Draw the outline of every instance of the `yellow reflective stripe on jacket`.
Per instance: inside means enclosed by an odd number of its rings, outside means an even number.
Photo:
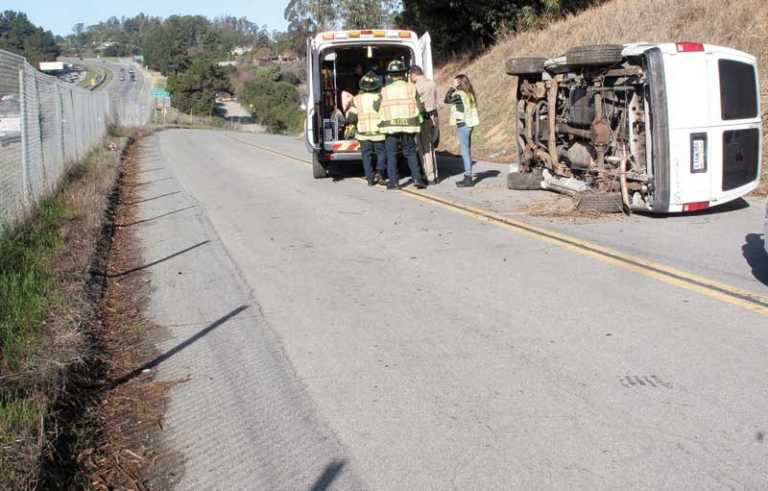
[[[382,133],[419,133],[422,121],[415,84],[401,80],[397,80],[383,88],[379,113],[381,121],[379,126]]]
[[[455,93],[461,97],[464,108],[464,112],[460,112],[455,104],[451,105],[450,124],[455,126],[456,125],[463,122],[468,127],[474,127],[479,125],[479,113],[475,99],[465,92],[458,89]]]
[[[378,112],[375,108],[375,104],[380,98],[379,94],[373,93],[361,93],[354,98],[352,108],[357,115],[358,120],[356,126],[356,138],[359,140],[382,141],[385,137],[379,130],[380,117]]]

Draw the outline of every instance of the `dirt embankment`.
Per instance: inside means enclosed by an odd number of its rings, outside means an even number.
[[[478,157],[492,160],[507,161],[514,160],[515,151],[510,124],[514,120],[513,101],[509,76],[504,73],[504,63],[507,58],[519,56],[553,56],[562,54],[574,46],[594,44],[642,42],[671,42],[685,40],[699,41],[736,48],[757,56],[760,68],[768,65],[768,2],[761,0],[735,0],[728,2],[709,0],[611,0],[599,6],[551,24],[543,30],[524,33],[510,37],[478,58],[459,60],[442,67],[436,77],[442,91],[446,90],[453,76],[461,72],[468,74],[478,95],[482,126],[473,136],[473,148]],[[456,151],[458,147],[454,129],[447,127],[448,117],[447,109],[442,108],[443,134],[442,145],[450,151]],[[764,117],[768,112],[768,69],[760,72]],[[768,193],[768,171],[764,168],[763,191]],[[768,138],[763,146],[768,155]]]

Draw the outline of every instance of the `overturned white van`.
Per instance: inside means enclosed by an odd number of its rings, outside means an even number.
[[[371,70],[379,74],[384,83],[387,65],[394,60],[400,60],[407,66],[420,65],[426,77],[432,78],[432,58],[430,38],[428,32],[419,38],[413,31],[381,29],[363,29],[321,33],[307,40],[307,66],[308,96],[306,106],[305,133],[307,149],[313,154],[313,174],[315,178],[327,177],[329,164],[333,162],[361,162],[359,143],[345,134],[343,125],[345,105],[344,98],[358,93],[358,84],[362,75]]]
[[[590,207],[607,211],[624,208],[659,213],[669,213],[701,210],[736,199],[756,188],[759,182],[762,150],[762,131],[759,82],[755,57],[737,50],[695,42],[584,46],[571,49],[565,55],[554,58],[512,58],[507,63],[507,73],[516,76],[517,113],[516,136],[520,169],[508,175],[508,186],[513,189],[550,189],[576,196]]]

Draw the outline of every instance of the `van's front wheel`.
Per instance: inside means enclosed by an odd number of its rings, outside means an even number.
[[[328,172],[325,164],[320,158],[319,152],[313,152],[312,155],[313,155],[312,164],[313,176],[315,179],[319,179],[328,177]]]

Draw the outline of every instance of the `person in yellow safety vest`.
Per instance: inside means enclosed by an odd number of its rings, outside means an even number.
[[[373,186],[383,181],[382,175],[386,165],[385,136],[380,132],[379,125],[380,120],[378,108],[380,101],[381,82],[380,77],[370,70],[361,78],[359,83],[360,93],[353,98],[347,114],[347,122],[356,125],[356,139],[360,142],[365,175],[369,186]],[[373,172],[372,159],[374,152],[376,156],[376,172]]]
[[[387,72],[392,81],[382,89],[380,106],[378,107],[380,118],[379,129],[386,135],[385,144],[387,157],[388,189],[399,189],[399,180],[397,162],[398,146],[402,147],[402,152],[408,163],[414,184],[417,188],[422,189],[426,187],[426,183],[421,175],[415,137],[421,130],[423,107],[414,84],[406,80],[407,69],[402,61],[394,60],[388,64]]]
[[[460,143],[461,151],[464,167],[464,175],[463,180],[457,182],[456,187],[470,187],[474,185],[472,174],[471,139],[473,128],[479,125],[479,115],[477,107],[477,99],[469,78],[464,73],[456,76],[451,87],[445,96],[445,103],[451,105],[450,124],[457,127],[458,138]]]

